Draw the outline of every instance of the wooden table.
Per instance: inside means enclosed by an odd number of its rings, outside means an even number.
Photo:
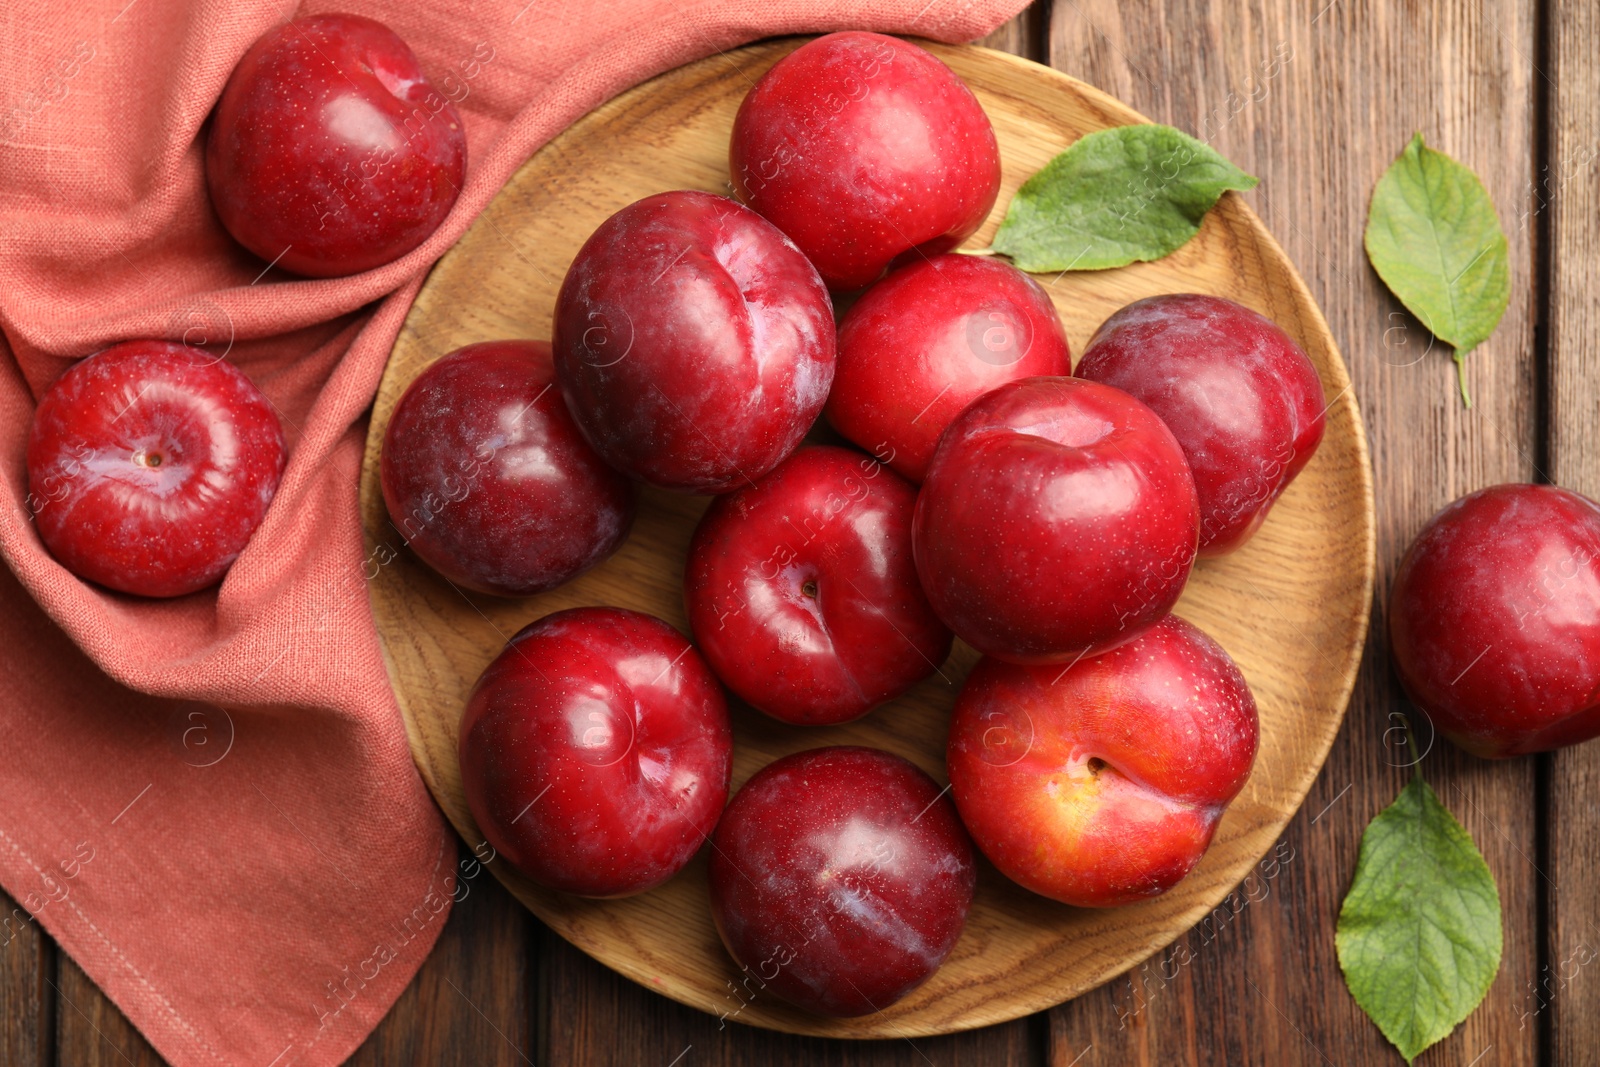
[[[1151,117],[1196,134],[1263,180],[1247,197],[1300,268],[1344,351],[1370,434],[1376,470],[1380,591],[1411,536],[1447,500],[1496,481],[1547,480],[1600,497],[1600,5],[1591,0],[1196,0],[1043,0],[986,42],[1048,63],[1107,90]],[[476,880],[417,978],[351,1064],[819,1065],[1401,1064],[1346,992],[1334,956],[1333,925],[1366,822],[1395,796],[1408,775],[1390,716],[1405,707],[1387,660],[1381,594],[1368,655],[1340,740],[1282,843],[1278,871],[1131,974],[1031,1019],[952,1037],[857,1044],[785,1037],[702,1016],[621,979],[551,935],[490,879]],[[1505,960],[1485,1001],[1462,1027],[1420,1060],[1426,1065],[1580,1064],[1600,1057],[1600,967],[1573,968],[1599,951],[1600,742],[1540,757],[1490,765],[1439,743],[1424,760],[1425,775],[1479,844],[1502,890]],[[1510,236],[1513,301],[1497,333],[1468,359],[1473,410],[1458,403],[1448,357],[1382,288],[1361,251],[1368,196],[1376,179],[1415,131],[1481,174]],[[75,965],[32,925],[0,955],[0,1065],[158,1064],[161,1060]]]

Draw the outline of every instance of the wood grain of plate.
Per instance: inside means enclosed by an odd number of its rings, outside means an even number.
[[[1052,295],[1076,355],[1105,316],[1133,299],[1164,292],[1198,290],[1240,300],[1272,318],[1300,341],[1319,369],[1330,404],[1323,446],[1245,549],[1225,559],[1201,561],[1177,610],[1219,640],[1239,663],[1260,704],[1262,738],[1253,775],[1222,821],[1211,849],[1191,876],[1164,897],[1119,910],[1076,910],[1030,895],[982,864],[970,922],[947,964],[922,987],[881,1013],[849,1021],[812,1018],[741,982],[708,915],[705,856],[657,891],[624,900],[588,901],[545,891],[499,861],[488,866],[544,922],[590,955],[648,988],[713,1014],[788,1032],[866,1038],[930,1035],[996,1023],[1039,1010],[1093,988],[1171,942],[1224,899],[1278,839],[1323,764],[1350,697],[1368,626],[1375,548],[1372,482],[1366,439],[1341,356],[1302,280],[1254,213],[1227,193],[1192,242],[1158,263],[1038,278]],[[393,404],[429,362],[462,344],[498,338],[548,338],[554,299],[570,260],[593,229],[614,211],[647,194],[684,187],[727,193],[726,150],[733,115],[754,79],[801,40],[759,43],[674,70],[625,93],[573,125],[526,163],[428,277],[396,342],[375,402],[361,475],[362,519],[382,566],[368,587],[376,622],[417,765],[445,813],[470,844],[482,841],[461,792],[455,734],[464,699],[479,673],[518,628],[552,610],[607,603],[654,613],[687,632],[680,587],[687,543],[707,500],[647,489],[628,545],[608,562],[564,588],[521,602],[461,593],[409,556],[385,512],[377,477],[380,444]],[[988,49],[921,42],[971,85],[996,127],[1005,183],[994,212],[968,246],[986,247],[1018,185],[1087,131],[1147,120],[1102,92],[1046,67]],[[735,789],[772,758],[835,742],[873,745],[901,753],[944,782],[943,752],[949,708],[976,654],[959,643],[942,672],[863,720],[835,728],[789,728],[735,704]]]

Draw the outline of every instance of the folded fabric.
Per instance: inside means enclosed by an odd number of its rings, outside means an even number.
[[[333,1065],[356,1049],[414,974],[446,921],[457,874],[456,844],[413,767],[368,608],[355,489],[368,409],[394,337],[425,273],[525,158],[584,112],[648,76],[763,36],[859,27],[959,41],[986,33],[1022,6],[1021,0],[779,0],[754,5],[727,0],[358,4],[344,9],[389,23],[413,48],[436,83],[452,74],[469,141],[468,179],[451,216],[429,241],[397,263],[349,279],[299,280],[270,269],[229,240],[206,199],[202,145],[205,119],[239,57],[269,26],[314,11],[238,0],[105,0],[79,5],[10,5],[0,42],[0,382],[0,549],[13,573],[0,572],[0,688],[8,697],[0,730],[0,883],[23,906],[4,925],[6,942],[32,921],[44,927],[173,1064]],[[46,554],[32,526],[23,457],[35,397],[72,361],[120,340],[152,337],[207,344],[245,370],[279,409],[292,452],[269,516],[219,589],[164,603],[119,596],[79,582]]]

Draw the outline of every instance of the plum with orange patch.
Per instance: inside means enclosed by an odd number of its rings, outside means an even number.
[[[1011,664],[987,657],[973,670],[956,703],[947,751],[953,798],[978,847],[1005,875],[1034,892],[1071,905],[1097,907],[1133,903],[1168,891],[1191,871],[1208,847],[1225,807],[1244,788],[1257,750],[1259,726],[1255,701],[1240,671],[1220,646],[1195,626],[1170,615],[1132,642],[1067,667]]]

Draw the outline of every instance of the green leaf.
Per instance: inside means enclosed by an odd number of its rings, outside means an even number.
[[[1494,879],[1472,839],[1418,774],[1387,809],[1377,815],[1363,834],[1355,876],[1341,908],[1335,943],[1346,982],[1356,1001],[1409,1062],[1456,1027],[1482,1001],[1499,967],[1502,950],[1500,899]]]
[[[1480,180],[1471,170],[1446,155],[1426,147],[1419,132],[1374,187],[1364,241],[1369,260],[1388,288],[1435,336],[1453,346],[1462,400],[1470,408],[1464,380],[1463,357],[1493,332],[1507,308],[1510,294],[1508,243],[1495,208]]]
[[[1085,135],[1053,159],[1018,190],[994,239],[993,249],[1011,257],[1018,268],[1029,271],[1053,271],[1102,269],[1158,259],[1180,248],[1197,233],[1204,216],[1225,190],[1251,190],[1258,182],[1204,143],[1169,126],[1145,124],[1113,128]]]

